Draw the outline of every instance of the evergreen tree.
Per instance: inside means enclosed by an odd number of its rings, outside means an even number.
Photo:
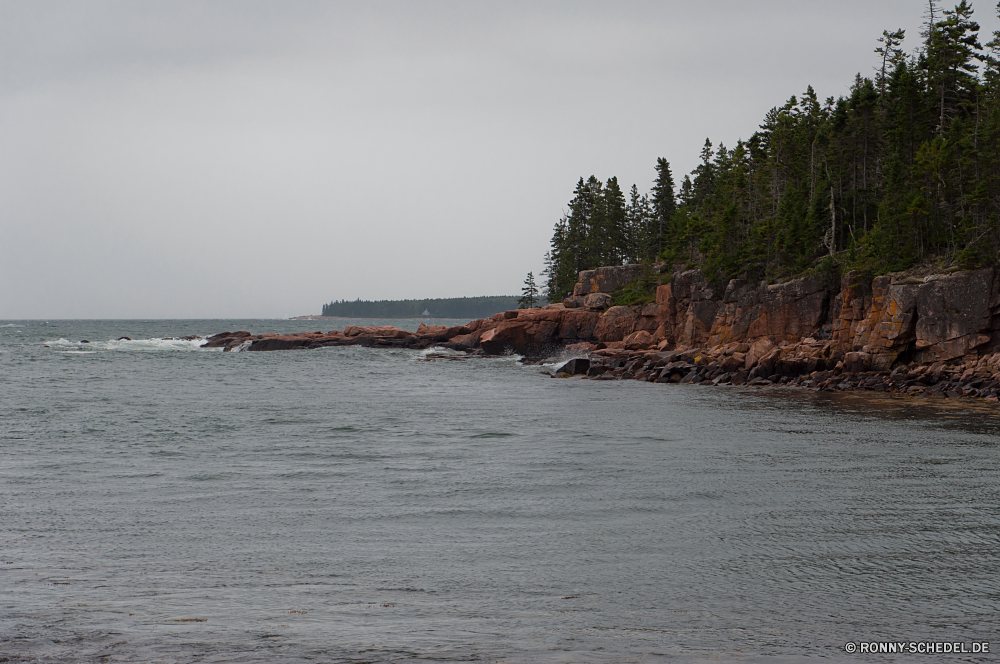
[[[656,219],[648,196],[639,194],[637,186],[633,183],[630,193],[630,199],[625,212],[625,253],[623,263],[637,263],[655,256],[656,236]]]
[[[559,301],[571,293],[580,271],[607,265],[619,265],[630,255],[629,211],[616,177],[608,178],[606,185],[592,175],[587,180],[579,179],[568,207],[570,211],[555,225],[549,251],[546,256],[546,283],[544,292],[549,301]]]
[[[569,232],[569,215],[564,215],[555,225],[549,251],[545,258],[546,267],[543,273],[546,278],[546,284],[544,288],[544,296],[550,302],[560,301],[571,293],[576,282],[578,272],[577,268],[580,263],[578,256],[578,246],[571,243],[571,238]]]
[[[848,95],[821,101],[813,87],[768,111],[757,131],[731,148],[706,140],[698,167],[682,178],[676,192],[668,161],[656,160],[657,177],[648,196],[633,186],[625,203],[616,180],[579,179],[567,217],[556,226],[546,265],[549,291],[559,298],[570,292],[579,270],[621,262],[661,260],[680,266],[699,266],[712,280],[782,278],[824,265],[839,264],[878,273],[905,269],[921,261],[937,261],[958,266],[996,265],[1000,256],[1000,30],[983,50],[969,0],[961,0],[953,9],[943,10],[929,0],[921,50],[911,56],[902,51],[903,30],[881,32],[871,78],[856,75]]]
[[[934,24],[928,41],[925,60],[928,83],[938,97],[939,114],[937,132],[939,136],[944,134],[948,124],[955,116],[959,106],[970,101],[976,91],[977,83],[975,61],[981,59],[979,52],[983,48],[978,40],[979,25],[971,19],[973,11],[967,0],[963,0],[954,9],[943,11],[944,19]]]
[[[674,182],[669,163],[665,158],[658,158],[656,165],[657,176],[651,194],[651,198],[656,224],[655,235],[647,232],[647,236],[652,235],[650,243],[644,248],[643,257],[650,260],[654,259],[663,251],[665,234],[668,230],[676,208]]]
[[[596,261],[601,265],[618,265],[623,264],[628,253],[628,238],[626,205],[623,193],[618,183],[617,177],[612,177],[607,180],[603,192],[603,216],[600,235],[598,242],[602,248],[595,252]]]
[[[539,298],[539,292],[534,279],[533,274],[530,270],[525,280],[522,290],[522,296],[519,301],[519,308],[524,309],[533,308],[537,305]]]
[[[899,29],[893,32],[883,29],[883,36],[877,40],[881,45],[873,51],[881,56],[881,65],[878,69],[877,81],[879,93],[884,95],[888,76],[905,57],[903,51],[899,48],[905,36],[905,30]]]

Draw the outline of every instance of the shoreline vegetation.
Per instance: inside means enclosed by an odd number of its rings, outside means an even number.
[[[554,375],[587,379],[758,386],[787,385],[826,391],[858,390],[999,401],[1000,384],[1000,31],[983,47],[967,0],[946,11],[930,0],[921,40],[913,54],[903,52],[904,30],[885,30],[878,42],[874,77],[856,76],[850,95],[821,102],[812,88],[768,112],[759,131],[730,149],[706,140],[699,165],[676,189],[668,161],[657,159],[654,189],[642,195],[633,184],[627,203],[617,179],[580,178],[565,215],[554,226],[540,301],[552,303],[536,308],[534,276],[529,272],[520,304],[456,327],[421,325],[415,334],[389,327],[359,327],[297,335],[254,335],[245,331],[212,336],[205,345],[230,350],[274,350],[349,345],[415,348],[438,346],[475,355],[518,354],[528,363],[559,357],[569,360]]]
[[[657,159],[652,189],[643,195],[634,184],[626,194],[616,178],[580,177],[564,215],[555,225],[546,259],[543,294],[553,303],[570,295],[580,271],[622,264],[669,265],[669,272],[699,268],[709,282],[722,287],[731,279],[775,282],[813,272],[833,276],[855,270],[881,275],[927,265],[946,271],[955,267],[970,269],[997,265],[1000,254],[1000,31],[983,45],[971,5],[964,0],[949,10],[930,0],[922,32],[916,40],[902,30],[887,30],[874,42],[873,76],[856,75],[848,96],[821,98],[812,87],[767,112],[756,133],[730,147],[706,139],[698,166],[676,186],[668,159]],[[658,276],[651,271],[615,304],[651,302]],[[917,48],[910,54],[903,47],[913,41]]]

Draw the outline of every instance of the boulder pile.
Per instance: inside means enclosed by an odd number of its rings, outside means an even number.
[[[1000,394],[1000,353],[980,357],[977,361],[957,364],[935,363],[931,365],[922,365],[912,362],[887,371],[864,370],[861,366],[840,361],[833,364],[827,353],[829,345],[807,340],[801,344],[782,343],[778,346],[749,347],[745,344],[730,344],[710,349],[693,349],[685,351],[636,351],[609,349],[596,350],[585,359],[572,359],[556,371],[555,377],[583,376],[596,380],[638,380],[647,382],[715,385],[746,385],[753,386],[788,385],[830,392],[853,390],[947,397],[977,397],[996,403]]]

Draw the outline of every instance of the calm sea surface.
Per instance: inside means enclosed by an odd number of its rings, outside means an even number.
[[[426,352],[348,348],[262,353],[224,353],[161,338],[242,329],[258,332],[327,330],[353,321],[0,321],[0,655],[12,662],[395,662],[420,661],[593,662],[716,661],[936,661],[942,659],[845,654],[847,641],[988,641],[1000,653],[1000,408],[912,399],[550,378],[509,358],[427,361]],[[413,329],[419,321],[379,321]]]

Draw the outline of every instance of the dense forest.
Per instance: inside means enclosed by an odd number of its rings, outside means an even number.
[[[910,53],[904,50],[904,30],[885,30],[877,41],[872,76],[857,75],[847,97],[819,99],[812,87],[767,112],[758,132],[730,148],[706,140],[699,165],[676,186],[667,160],[658,159],[653,190],[642,195],[633,184],[627,198],[616,179],[580,178],[565,215],[556,224],[546,260],[545,295],[556,302],[571,292],[579,270],[631,262],[665,263],[674,267],[699,266],[716,282],[739,276],[751,279],[778,279],[812,269],[832,273],[845,269],[864,269],[876,274],[907,269],[921,263],[967,267],[996,264],[1000,238],[1000,31],[982,46],[971,5],[965,0],[948,11],[929,0],[918,47]]]
[[[499,312],[518,308],[518,296],[485,296],[474,297],[415,300],[350,301],[344,300],[332,302],[322,306],[322,316],[353,318],[417,318],[425,316],[439,318],[458,318],[468,320],[488,317]]]

